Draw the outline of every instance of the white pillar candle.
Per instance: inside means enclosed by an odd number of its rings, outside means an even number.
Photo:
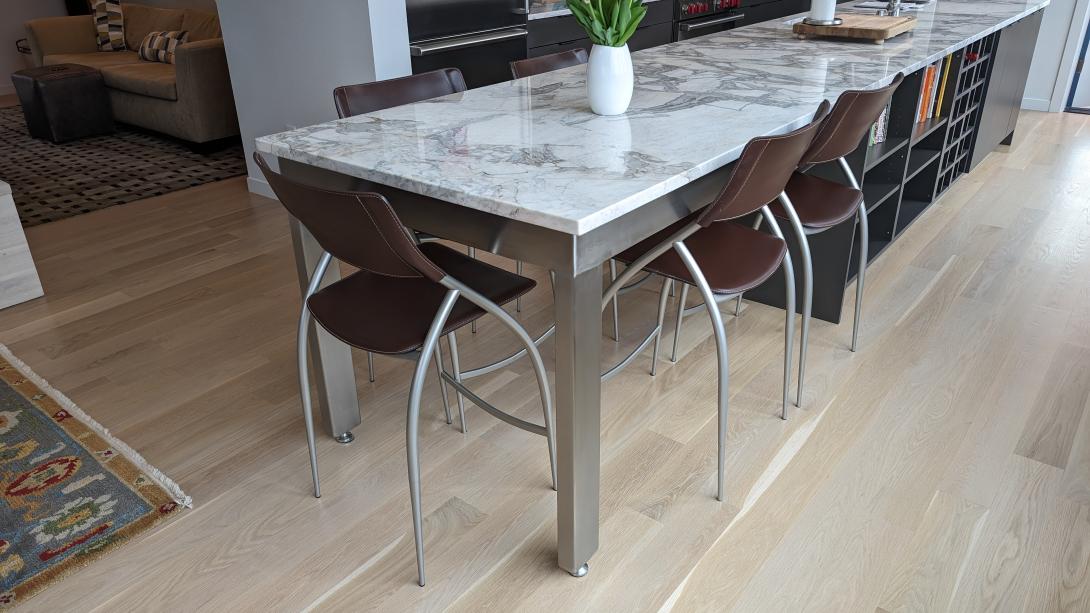
[[[810,19],[814,21],[823,22],[833,21],[835,14],[836,0],[812,0],[811,6]]]

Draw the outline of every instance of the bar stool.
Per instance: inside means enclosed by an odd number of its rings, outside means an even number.
[[[726,335],[718,305],[764,282],[779,268],[783,269],[788,300],[785,327],[785,349],[782,418],[786,418],[791,373],[794,323],[794,280],[791,260],[784,237],[767,204],[781,194],[828,112],[829,102],[822,102],[810,124],[783,135],[756,138],[747,143],[727,182],[711,204],[624,251],[616,259],[629,265],[605,292],[602,304],[603,311],[619,289],[643,269],[664,277],[659,302],[659,322],[652,334],[656,339],[661,336],[663,315],[670,283],[677,282],[698,287],[713,327],[718,359],[718,464],[717,499],[723,501],[729,377]],[[758,211],[762,213],[775,235],[769,235],[730,221]],[[632,360],[630,356],[602,376],[606,379]]]
[[[534,281],[468,257],[437,242],[418,244],[404,227],[385,198],[377,193],[328,191],[298,183],[271,170],[261,154],[253,157],[284,207],[314,236],[324,251],[310,279],[301,312],[297,337],[299,379],[315,497],[320,494],[308,373],[308,339],[312,318],[333,336],[352,347],[417,362],[409,389],[406,430],[406,449],[419,585],[425,585],[422,528],[418,437],[421,394],[429,363],[443,335],[448,337],[454,362],[453,375],[440,368],[440,377],[488,413],[509,424],[547,439],[553,489],[556,485],[554,420],[547,376],[539,351],[527,332],[501,307],[535,287]],[[496,408],[462,384],[453,332],[488,313],[496,317],[521,340],[534,368],[543,408],[544,427],[525,421]],[[357,267],[360,271],[322,288],[320,284],[333,258]]]
[[[802,403],[809,330],[813,298],[813,266],[808,237],[828,230],[855,216],[859,230],[859,260],[851,348],[853,352],[857,350],[866,269],[868,261],[869,232],[866,206],[859,182],[846,159],[857,147],[886,107],[904,76],[899,73],[888,86],[874,90],[850,90],[842,93],[800,163],[800,169],[791,176],[784,194],[769,206],[774,216],[789,222],[802,257],[803,273],[803,315],[796,405],[801,407]],[[849,185],[832,181],[804,172],[817,165],[833,161],[837,162]]]
[[[578,48],[533,58],[511,61],[510,65],[511,73],[514,79],[529,77],[565,68],[588,63],[588,55],[585,49]]]

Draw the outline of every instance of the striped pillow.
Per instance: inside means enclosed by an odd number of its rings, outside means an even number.
[[[100,51],[117,51],[126,49],[124,34],[124,26],[122,8],[119,0],[97,0],[94,4],[94,16],[98,39],[98,47]]]
[[[139,50],[139,58],[148,61],[174,64],[176,48],[186,42],[188,38],[188,31],[155,31],[148,33],[141,43]]]

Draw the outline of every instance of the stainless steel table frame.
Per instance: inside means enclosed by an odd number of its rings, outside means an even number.
[[[602,297],[603,290],[601,265],[617,253],[712,202],[731,170],[729,164],[584,235],[573,235],[389,187],[379,187],[407,227],[556,271],[555,399],[558,477],[558,565],[573,575],[582,577],[588,570],[588,562],[598,547],[599,517]],[[310,341],[320,405],[327,415],[333,436],[344,443],[352,440],[351,430],[361,423],[351,350],[319,328]],[[295,179],[330,189],[374,189],[373,183],[280,157],[280,171]],[[305,287],[322,251],[308,232],[292,219],[292,236],[301,290]],[[331,266],[323,284],[339,279],[339,271]]]

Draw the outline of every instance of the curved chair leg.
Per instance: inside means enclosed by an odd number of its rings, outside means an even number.
[[[372,352],[367,352],[367,359],[369,380],[371,383],[375,382],[374,357]]]
[[[619,317],[618,296],[614,296],[612,301],[613,337],[615,341],[619,341]],[[610,259],[609,263],[610,277],[611,283],[615,281],[617,277],[617,265],[616,260]]]
[[[420,402],[429,362],[436,349],[442,329],[458,297],[456,289],[447,292],[423,344],[414,372],[410,387],[407,412],[406,437],[406,448],[411,506],[416,549],[418,576],[418,585],[425,586],[425,580],[420,485],[419,447],[418,442]]]
[[[307,289],[303,297],[301,311],[297,333],[297,361],[301,401],[304,417],[312,477],[314,494],[315,498],[320,498],[320,488],[317,464],[313,414],[309,384],[308,359],[308,349],[311,318],[307,305],[307,299],[317,291],[326,272],[332,260],[332,255],[324,251],[309,280]]]
[[[443,400],[445,420],[448,425],[453,424],[450,408],[448,396],[447,386],[442,377],[443,369],[443,357],[441,343],[437,343],[433,357],[436,369],[436,373],[439,380],[438,382]]]
[[[851,351],[857,351],[861,317],[861,313],[864,290],[865,275],[868,261],[869,231],[867,214],[865,203],[861,202],[859,215],[860,243],[859,252],[860,256],[856,292],[856,300],[853,324]]]
[[[676,250],[694,279],[703,298],[712,324],[717,350],[718,374],[717,483],[717,500],[723,501],[725,492],[725,453],[729,399],[729,372],[728,349],[725,330],[715,297],[710,288],[697,263],[683,242],[673,243]]]
[[[447,341],[450,349],[453,374],[454,379],[461,384],[462,380],[460,365],[460,360],[455,331],[447,334]],[[457,399],[461,430],[463,434],[468,432],[465,411],[464,399],[459,390],[455,389]]]
[[[868,251],[869,243],[869,227],[868,216],[865,201],[860,201],[859,210],[857,215],[860,234],[860,245],[858,251],[860,255],[856,292],[856,300],[853,324],[851,351],[855,352],[857,350],[865,276],[865,272],[869,257]],[[839,166],[852,187],[860,190],[858,182],[846,159],[842,157],[838,159]]]
[[[516,260],[516,274],[523,276],[523,262],[520,260]],[[522,312],[522,297],[520,296],[516,298],[516,312]]]
[[[312,475],[314,498],[320,498],[320,488],[317,464],[314,425],[309,383],[308,362],[308,342],[310,323],[310,314],[304,303],[299,322],[297,344],[298,370],[300,389]]]
[[[476,259],[476,249],[473,247],[467,247],[467,255],[472,258]],[[475,320],[470,323],[471,333],[476,334],[477,332],[477,321]]]
[[[550,461],[552,487],[555,491],[557,487],[557,475],[555,431],[555,421],[549,383],[544,364],[536,344],[523,327],[503,309],[464,284],[448,276],[441,282],[447,287],[466,298],[490,314],[494,315],[518,337],[523,344],[530,358],[539,386],[539,393],[542,401],[547,443]]]
[[[740,311],[742,303],[743,294],[740,293],[737,297],[735,303],[734,315],[737,317],[740,315]]]
[[[786,303],[784,381],[783,388],[782,409],[781,418],[787,420],[787,408],[789,403],[794,337],[794,321],[796,310],[794,271],[789,251],[785,253],[782,268],[784,272]],[[774,235],[785,241],[785,236],[766,205],[761,210]],[[785,195],[781,193],[781,197],[786,200]],[[785,206],[789,210],[794,210],[789,206]]]
[[[670,359],[672,363],[676,363],[680,336],[689,287],[688,283],[681,283],[682,287],[678,301],[671,357]]]
[[[655,337],[652,354],[652,361],[650,371],[651,376],[655,376],[657,371],[657,365],[660,346],[664,328],[664,323],[667,300],[674,287],[674,281],[664,277],[663,284],[660,294],[655,332]]]
[[[788,216],[802,258],[803,278],[803,305],[801,343],[799,363],[799,371],[796,395],[796,406],[801,407],[802,403],[810,321],[812,312],[813,292],[813,270],[812,257],[806,232],[787,194],[782,192],[779,198]]]

